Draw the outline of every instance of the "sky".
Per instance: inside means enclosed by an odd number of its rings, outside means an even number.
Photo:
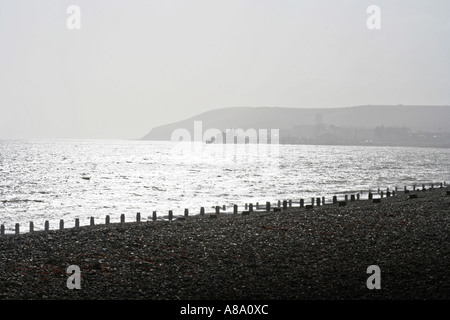
[[[140,139],[153,127],[181,120],[212,109],[244,106],[259,107],[270,106],[303,108],[340,107],[374,104],[450,105],[450,1],[446,0],[326,0],[119,0],[0,0],[0,139],[56,138],[65,139]],[[379,6],[379,29],[368,28],[367,21],[375,17],[366,10],[371,5]],[[79,7],[79,16],[67,10],[72,5]]]

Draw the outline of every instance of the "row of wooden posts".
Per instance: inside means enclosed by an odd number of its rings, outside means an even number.
[[[398,188],[396,187],[391,192],[388,187],[385,192],[379,189],[374,193],[380,196],[375,198],[374,195],[369,189],[367,200],[373,200],[374,203],[379,203],[383,197],[395,196],[398,192]],[[298,201],[300,208],[312,209],[315,205],[317,206],[326,205],[325,197],[312,197],[309,205],[305,203],[303,198]],[[332,203],[341,206],[345,206],[349,200],[352,202],[355,201],[360,200],[360,193],[355,194],[350,194],[350,199],[348,194],[344,195],[344,201],[338,201],[338,197],[335,195],[332,199]],[[285,210],[293,204],[292,200],[278,200],[277,207],[272,208],[274,212]],[[255,210],[252,203],[246,204],[245,205],[245,210],[240,213],[243,215],[249,214]],[[210,214],[210,218],[216,218],[220,212],[221,208],[220,206],[215,206],[215,213]],[[414,191],[420,190],[414,185],[411,190],[406,185],[402,192],[407,193]],[[265,206],[262,206],[267,213],[271,211],[271,202],[266,202]],[[183,219],[189,217],[189,209],[184,209],[184,217],[180,217],[177,219]],[[169,209],[168,218],[169,222],[173,220],[173,211]],[[15,234],[20,234],[20,227],[19,223],[16,223],[15,228]],[[44,231],[49,232],[49,221],[45,221],[44,226]],[[5,227],[2,223],[0,227],[0,235],[5,235]],[[75,218],[75,228],[80,228],[80,222],[79,218]],[[238,214],[238,205],[234,204],[233,207],[233,214]],[[29,232],[34,232],[34,223],[30,221]],[[153,222],[157,220],[157,212],[153,211],[152,218]],[[141,222],[141,215],[139,211],[136,216],[136,222]],[[64,229],[64,220],[60,219],[59,229]],[[121,214],[120,219],[120,223],[125,223],[125,214]],[[111,223],[109,214],[105,219],[105,224],[107,225]],[[91,227],[95,225],[94,217],[90,217],[90,223]],[[201,206],[200,211],[201,216],[205,215],[205,208]],[[262,209],[260,205],[257,201],[256,206],[256,210]],[[440,188],[444,187],[446,182],[437,184]],[[426,190],[425,184],[422,184],[422,191]],[[430,184],[430,188],[434,188],[436,184]],[[226,206],[223,205],[222,210],[226,210]],[[447,195],[450,195],[450,191],[447,189]],[[417,195],[410,195],[410,198],[413,198]]]

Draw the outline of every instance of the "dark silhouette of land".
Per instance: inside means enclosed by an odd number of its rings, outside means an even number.
[[[256,129],[279,129],[279,142],[283,144],[314,144],[347,145],[383,145],[433,147],[450,147],[450,106],[378,105],[361,106],[337,108],[291,108],[269,107],[241,107],[217,109],[205,112],[185,120],[153,128],[143,139],[164,141],[171,140],[172,132],[177,129],[184,128],[194,135],[194,121],[201,121],[203,133],[206,129],[214,128],[224,132],[228,129]]]

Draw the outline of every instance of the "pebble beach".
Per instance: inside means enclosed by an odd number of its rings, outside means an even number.
[[[406,193],[400,192],[375,204],[372,200],[347,201],[344,207],[337,203],[307,208],[295,206],[275,212],[257,211],[246,214],[199,215],[171,221],[128,222],[0,236],[0,300],[248,300],[373,300],[424,300],[445,300],[450,298],[450,198],[445,187]],[[67,288],[67,267],[77,265],[81,272],[81,289]],[[369,276],[367,268],[373,265],[379,266],[381,274],[381,289],[368,289],[366,282]],[[418,198],[409,197],[414,193]]]

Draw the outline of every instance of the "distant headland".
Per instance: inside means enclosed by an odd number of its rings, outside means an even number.
[[[170,141],[174,131],[181,128],[194,135],[194,122],[201,122],[203,130],[214,129],[224,133],[228,130],[242,129],[244,133],[250,129],[258,130],[265,129],[269,131],[275,129],[279,130],[279,144],[315,144],[338,145],[376,145],[387,146],[450,147],[450,106],[402,105],[366,105],[350,107],[330,108],[295,108],[273,107],[234,107],[211,110],[197,115],[185,120],[164,125],[153,128],[141,139],[148,140]]]

